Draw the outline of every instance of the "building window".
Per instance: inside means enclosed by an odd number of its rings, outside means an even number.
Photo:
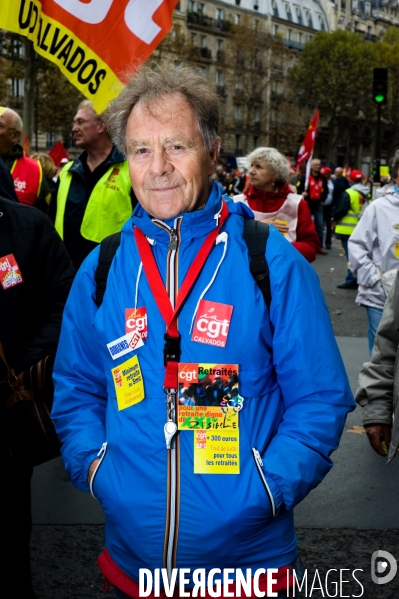
[[[12,43],[12,52],[13,56],[23,57],[24,55],[24,47],[22,43],[19,39],[14,39]]]
[[[207,78],[208,76],[208,70],[207,66],[201,66],[199,70],[202,77]]]
[[[299,43],[302,43],[302,32],[299,32],[298,35],[298,39]]]
[[[287,20],[292,21],[292,17],[290,5],[289,4],[285,4],[286,16]]]
[[[278,35],[278,25],[274,25],[273,28],[273,35],[276,36]]]
[[[223,20],[224,16],[224,13],[223,9],[219,8],[216,8],[216,19],[219,20]]]
[[[219,70],[217,70],[216,73],[216,83],[219,85],[223,85],[224,81],[223,72]]]
[[[292,31],[293,30],[289,29],[287,31],[287,40],[290,41],[291,41],[292,37]]]
[[[242,106],[240,105],[235,105],[234,108],[234,116],[235,120],[239,120],[238,121],[242,119]]]
[[[371,15],[371,3],[369,2],[365,2],[365,15],[366,17],[370,17]]]
[[[279,13],[277,5],[276,0],[272,0],[272,7],[273,15],[277,17],[279,17]]]
[[[241,15],[239,14],[235,14],[234,17],[234,23],[237,25],[239,25],[241,21]]]
[[[11,95],[17,98],[22,98],[24,95],[24,79],[22,78],[13,78],[9,80],[9,81],[11,88]]]
[[[259,8],[259,0],[254,0],[254,4],[253,6],[254,10],[258,10]]]
[[[298,24],[302,24],[302,15],[300,6],[295,6],[296,15]]]
[[[52,148],[55,144],[57,140],[56,138],[56,134],[52,132],[47,132],[46,135],[46,147],[48,148]]]
[[[236,143],[236,152],[241,152],[241,140],[242,136],[240,135],[235,135]]]
[[[254,136],[253,139],[253,146],[255,150],[258,146],[259,141],[259,137],[258,136]]]
[[[207,36],[201,35],[200,41],[201,45],[200,47],[202,48],[206,48],[207,46]]]
[[[192,46],[196,46],[197,40],[197,34],[193,33],[191,33],[191,40]]]
[[[198,6],[198,12],[202,15],[206,14],[205,13],[205,4],[203,3],[199,3]]]
[[[254,124],[256,124],[260,122],[260,111],[257,107],[254,111]]]
[[[224,40],[220,39],[217,39],[217,51],[223,51],[224,44]]]
[[[241,0],[235,0],[235,4],[238,6],[240,6],[240,4]]]
[[[194,12],[195,12],[196,8],[196,4],[195,1],[191,0],[189,2],[189,11]]]

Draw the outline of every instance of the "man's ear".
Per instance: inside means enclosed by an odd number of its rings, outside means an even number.
[[[216,166],[218,162],[220,152],[221,144],[221,140],[218,136],[214,141],[214,145],[210,153],[211,163],[209,173],[209,175],[212,175]]]
[[[16,129],[13,134],[12,136],[12,140],[14,144],[18,143],[21,139],[22,133],[21,131]]]
[[[99,123],[98,132],[101,133],[105,132],[107,129],[107,123],[106,125],[105,121],[99,121]]]

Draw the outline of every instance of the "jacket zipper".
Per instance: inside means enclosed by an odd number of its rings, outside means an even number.
[[[275,518],[278,514],[278,509],[277,511],[273,496],[270,489],[266,479],[262,468],[263,466],[263,462],[260,455],[259,451],[253,446],[252,450],[256,466],[262,482],[265,489],[271,506],[273,518]]]
[[[100,450],[96,456],[100,458],[100,462],[97,465],[90,481],[90,492],[95,499],[97,499],[93,491],[93,483],[99,468],[105,456],[107,449],[107,442],[104,442]]]
[[[170,442],[170,449],[167,450],[168,470],[167,499],[167,508],[164,547],[164,553],[163,562],[168,574],[169,581],[171,580],[172,570],[176,565],[176,553],[178,533],[179,496],[179,439],[178,434],[174,434]],[[168,232],[170,237],[168,248],[167,265],[166,286],[173,310],[176,302],[178,287],[178,254],[180,238],[180,230],[181,218],[177,218],[174,223],[174,228],[170,227],[163,222],[156,219],[153,220],[154,223]],[[177,421],[176,404],[172,412],[172,420],[177,426]]]

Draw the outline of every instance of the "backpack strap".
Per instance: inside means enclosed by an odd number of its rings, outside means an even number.
[[[260,222],[248,218],[244,220],[244,236],[248,249],[250,257],[250,271],[261,291],[268,309],[270,309],[271,299],[271,291],[268,265],[266,259],[265,254],[267,242],[269,235],[269,225],[265,223]]]
[[[107,279],[111,264],[118,248],[120,244],[121,236],[121,231],[104,238],[100,245],[100,252],[98,264],[95,273],[96,291],[95,302],[99,308],[103,301],[107,283]]]

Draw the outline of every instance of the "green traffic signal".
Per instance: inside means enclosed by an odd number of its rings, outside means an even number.
[[[380,103],[384,102],[385,98],[386,97],[382,94],[380,94],[375,96],[374,95],[374,99],[376,103]]]

